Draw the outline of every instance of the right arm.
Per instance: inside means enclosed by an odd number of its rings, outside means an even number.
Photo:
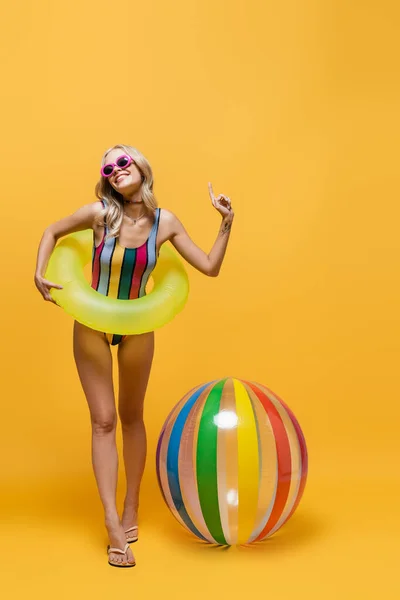
[[[50,295],[49,290],[53,287],[58,289],[62,289],[61,285],[49,281],[44,278],[49,259],[59,238],[68,234],[78,231],[93,228],[95,218],[103,209],[101,202],[99,201],[84,205],[72,214],[48,226],[45,230],[39,245],[37,258],[36,269],[34,278],[35,284],[44,299],[56,304]]]

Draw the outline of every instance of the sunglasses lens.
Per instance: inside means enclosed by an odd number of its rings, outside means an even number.
[[[103,172],[104,176],[110,176],[112,174],[113,170],[113,165],[105,165],[103,168]]]
[[[116,162],[116,164],[119,166],[117,167],[123,168],[130,164],[131,160],[128,156],[120,156]]]

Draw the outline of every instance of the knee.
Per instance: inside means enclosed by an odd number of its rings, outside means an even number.
[[[132,407],[128,409],[119,409],[119,415],[122,428],[128,428],[143,424],[143,410],[136,409]]]
[[[109,433],[115,432],[116,428],[117,421],[116,414],[108,414],[110,415],[105,415],[94,417],[92,417],[92,430],[94,435],[102,436]]]

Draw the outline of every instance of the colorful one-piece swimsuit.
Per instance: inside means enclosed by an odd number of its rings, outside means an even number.
[[[156,243],[161,209],[157,208],[154,222],[147,241],[138,248],[126,248],[121,246],[115,236],[104,241],[109,228],[105,226],[102,242],[96,247],[93,241],[92,264],[92,280],[91,287],[101,294],[120,299],[134,299],[146,295],[146,285],[157,261]],[[111,345],[117,345],[125,339],[126,335],[103,333]]]

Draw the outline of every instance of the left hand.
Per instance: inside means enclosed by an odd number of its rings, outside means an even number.
[[[233,216],[233,212],[231,206],[231,201],[229,197],[221,194],[217,197],[215,197],[213,191],[211,183],[209,181],[208,185],[210,197],[213,205],[216,209],[224,218],[229,216]]]

